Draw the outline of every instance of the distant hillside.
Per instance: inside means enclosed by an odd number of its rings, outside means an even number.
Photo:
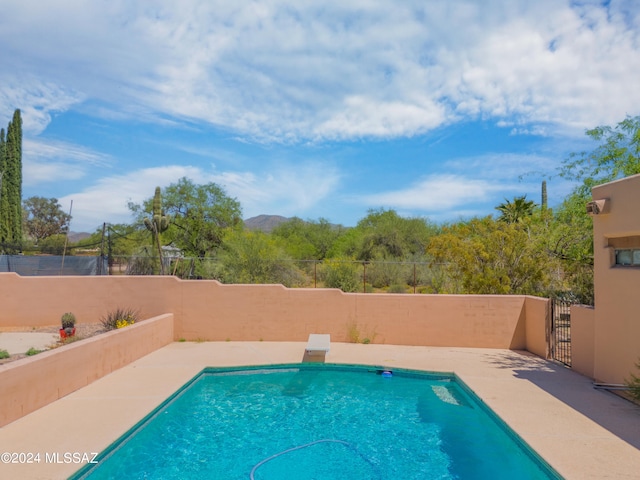
[[[266,215],[262,214],[245,220],[244,222],[246,227],[251,230],[259,230],[268,233],[272,231],[275,227],[292,219],[277,215]]]

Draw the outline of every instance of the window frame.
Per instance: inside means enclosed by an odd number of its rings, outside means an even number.
[[[615,248],[613,254],[614,252],[613,265],[614,267],[629,268],[636,268],[640,267],[640,248]],[[628,252],[629,263],[620,263],[619,260],[622,254],[626,254]]]

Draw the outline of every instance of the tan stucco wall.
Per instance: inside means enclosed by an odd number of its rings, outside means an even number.
[[[0,426],[41,407],[174,340],[289,341],[306,341],[310,333],[329,333],[334,342],[363,342],[410,345],[519,349],[527,349],[545,358],[549,300],[522,296],[457,295],[346,294],[336,289],[289,289],[279,285],[223,285],[215,281],[185,281],[172,277],[23,277],[12,273],[0,274],[0,327],[59,325],[61,313],[72,311],[80,323],[95,323],[108,312],[118,307],[138,309],[142,318],[153,318],[125,328],[0,366],[0,389],[12,395],[0,396]]]
[[[127,327],[41,353],[35,356],[0,365],[0,389],[3,393],[0,397],[0,427],[44,406],[144,356],[173,341],[173,314],[164,314]]]
[[[548,358],[550,327],[551,329],[550,318],[550,302],[548,299],[535,297],[526,297],[524,315],[526,319],[525,326],[526,350],[543,358]]]
[[[524,297],[431,295],[349,294],[330,289],[289,289],[279,286],[247,285],[243,286],[212,284],[208,282],[198,282],[192,286],[183,286],[183,315],[176,322],[176,333],[189,340],[199,338],[209,340],[266,340],[304,341],[310,333],[330,333],[335,341],[369,340],[374,343],[382,343],[402,345],[463,346],[482,346],[490,348],[525,348],[523,311]],[[201,302],[201,298],[207,298],[209,302]]]
[[[14,273],[0,273],[0,327],[17,325],[36,326],[58,325],[62,314],[70,311],[74,313],[79,323],[95,323],[108,312],[118,307],[129,307],[138,309],[141,316],[147,318],[169,312],[175,302],[171,296],[174,291],[166,285],[175,285],[177,279],[173,277],[72,277],[21,277]]]
[[[629,372],[636,371],[634,365],[640,356],[640,268],[636,267],[629,268],[612,266],[612,249],[606,245],[611,238],[640,235],[640,174],[593,188],[593,200],[608,199],[608,212],[594,215],[594,283],[595,289],[594,376],[597,381],[607,383],[622,383]]]
[[[571,305],[571,366],[573,370],[590,378],[594,379],[595,341],[595,311],[593,307],[580,305]]]
[[[13,274],[0,274],[0,326],[34,326],[59,324],[61,314],[71,310],[80,322],[94,323],[110,310],[119,307],[136,308],[144,318],[171,311],[175,318],[174,339],[197,340],[224,340],[305,341],[310,333],[330,333],[334,341],[368,340],[374,343],[413,345],[524,349],[530,345],[535,351],[544,353],[544,331],[536,334],[536,329],[544,329],[547,300],[521,296],[461,295],[346,294],[336,289],[289,289],[279,285],[223,285],[215,281],[185,281],[172,277],[23,277]]]

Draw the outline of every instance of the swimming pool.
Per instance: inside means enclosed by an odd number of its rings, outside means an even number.
[[[401,370],[387,371],[378,367],[316,364],[295,364],[269,367],[206,369],[102,453],[98,464],[88,466],[77,473],[73,479],[139,478],[186,479],[311,479],[315,478],[410,479],[438,478],[443,479],[538,479],[561,478],[541,460],[454,375]]]

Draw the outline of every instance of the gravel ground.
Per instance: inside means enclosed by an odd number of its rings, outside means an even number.
[[[101,323],[95,323],[93,324],[76,324],[76,330],[75,341],[79,341],[99,334],[105,332],[105,331]],[[23,332],[46,333],[52,333],[54,334],[59,333],[60,326],[56,325],[55,326],[35,327],[14,327],[2,328],[2,332]],[[16,354],[4,359],[0,359],[0,365],[2,365],[26,357],[26,354]],[[61,346],[65,344],[62,340],[59,340],[53,348]]]

